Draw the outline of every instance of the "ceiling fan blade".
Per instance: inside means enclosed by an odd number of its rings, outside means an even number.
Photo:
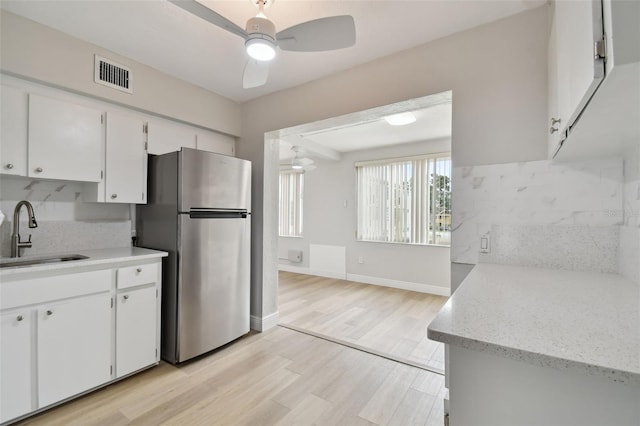
[[[339,49],[349,47],[354,45],[356,40],[355,24],[352,16],[346,15],[337,16],[322,18],[302,23],[278,32],[276,36],[279,47],[283,50],[304,52],[325,51]]]
[[[245,30],[231,21],[200,3],[194,0],[168,0],[168,1],[202,19],[243,38],[246,39],[248,35]]]
[[[267,80],[269,72],[269,63],[264,61],[260,61],[249,59],[245,66],[243,78],[243,88],[247,89],[261,86],[265,84]]]

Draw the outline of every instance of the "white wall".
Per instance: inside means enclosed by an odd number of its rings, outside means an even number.
[[[317,169],[304,173],[303,238],[279,237],[279,256],[285,255],[289,249],[298,249],[303,251],[303,263],[292,263],[283,259],[279,260],[281,265],[309,268],[309,245],[314,244],[346,247],[346,269],[347,279],[375,278],[414,284],[411,289],[421,289],[426,292],[433,291],[430,286],[441,287],[441,292],[448,293],[449,285],[449,247],[444,247],[355,241],[356,223],[356,201],[355,162],[450,151],[450,139],[444,139],[345,153],[339,162],[316,160]],[[358,264],[358,257],[363,257],[364,264]],[[315,272],[302,270],[298,272]]]
[[[461,166],[542,159],[546,157],[546,47],[548,35],[548,6],[542,7],[485,25],[362,65],[340,73],[248,102],[243,105],[243,132],[238,147],[238,156],[254,161],[253,200],[252,315],[265,317],[277,311],[277,236],[277,191],[272,184],[277,176],[277,160],[270,151],[277,148],[277,142],[270,141],[265,152],[264,137],[267,132],[453,89],[452,148],[455,166]],[[276,162],[276,166],[267,165],[268,175],[264,176],[266,158]]]
[[[4,72],[95,97],[130,107],[183,121],[236,136],[241,133],[241,108],[239,104],[219,95],[165,74],[135,61],[8,12],[0,10],[0,69]],[[94,57],[95,53],[129,67],[132,71],[134,94],[129,94],[94,83],[93,79]]]

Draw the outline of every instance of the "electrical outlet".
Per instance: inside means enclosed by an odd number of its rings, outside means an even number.
[[[361,256],[359,256],[357,260],[358,263],[360,264],[364,264],[364,258]]]

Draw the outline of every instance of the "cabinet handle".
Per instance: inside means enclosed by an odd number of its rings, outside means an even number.
[[[47,316],[51,316],[53,313],[53,311],[51,310],[47,310],[46,313]]]
[[[141,273],[142,272],[142,268],[140,267],[139,266],[136,270],[137,273]]]
[[[18,322],[23,321],[23,315],[18,315],[16,319]]]
[[[124,295],[123,298],[124,300],[128,300],[129,299],[129,295]]]
[[[34,170],[38,173],[39,173],[43,172],[43,168],[39,167],[38,167]]]
[[[116,199],[117,198],[117,194],[112,194],[111,197],[111,199]]]
[[[6,164],[6,168],[9,169],[13,169],[14,167],[15,166],[11,163],[7,163],[9,164]]]
[[[555,126],[553,125],[558,124],[561,122],[561,119],[557,118],[551,117],[551,126]]]
[[[551,126],[549,131],[551,135],[552,134],[553,134],[559,130],[557,127],[555,127]]]

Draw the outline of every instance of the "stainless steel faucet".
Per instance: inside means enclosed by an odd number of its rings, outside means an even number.
[[[11,237],[11,258],[20,257],[20,248],[28,248],[32,247],[31,234],[30,234],[27,242],[22,242],[19,233],[19,224],[21,207],[26,206],[29,220],[28,224],[29,228],[36,228],[37,226],[33,207],[30,202],[23,200],[18,203],[14,209],[13,224],[13,231]]]

